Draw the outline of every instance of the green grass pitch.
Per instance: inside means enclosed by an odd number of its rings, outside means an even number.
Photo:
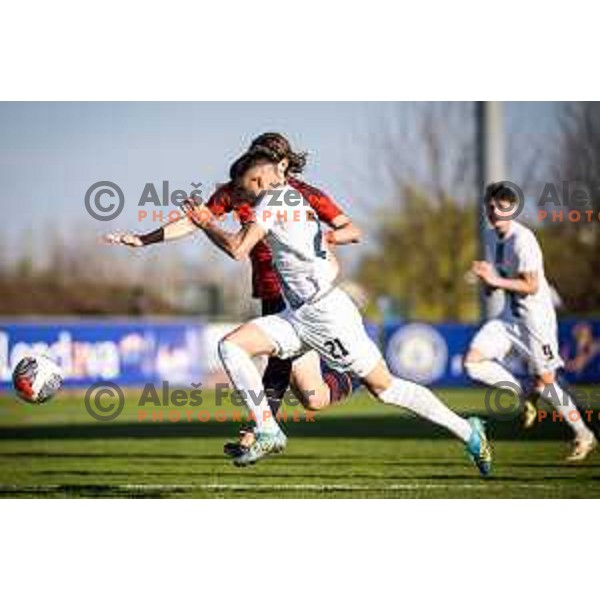
[[[82,393],[63,393],[45,406],[22,405],[9,395],[0,396],[0,497],[68,497],[337,498],[600,497],[600,451],[580,465],[565,464],[569,434],[565,424],[544,422],[528,433],[520,431],[517,421],[488,420],[495,456],[493,476],[482,480],[467,458],[463,446],[439,428],[396,409],[379,404],[361,393],[339,406],[315,415],[314,422],[288,422],[285,428],[290,440],[286,452],[244,469],[235,468],[222,454],[222,442],[235,436],[238,424],[228,421],[201,422],[193,416],[199,409],[216,415],[213,395],[205,391],[202,407],[181,409],[179,422],[170,422],[165,407],[162,422],[140,417],[138,404],[139,392],[129,390],[124,412],[113,422],[97,423],[85,411]],[[483,389],[438,391],[449,404],[463,414],[483,413]],[[218,410],[232,412],[229,403]],[[191,410],[191,422],[187,422],[186,410]]]

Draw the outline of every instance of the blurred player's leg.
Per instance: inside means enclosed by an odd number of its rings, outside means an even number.
[[[556,410],[563,420],[572,430],[574,434],[573,447],[571,453],[567,456],[567,460],[574,462],[584,460],[597,445],[597,441],[593,432],[587,427],[581,414],[568,393],[557,382],[554,373],[547,373],[538,377],[538,390],[541,398],[545,400]]]
[[[332,369],[322,364],[322,374],[323,380],[328,387],[330,392],[330,404],[340,403],[350,396],[361,384],[359,379],[352,376],[352,374]]]
[[[537,415],[536,401],[537,397],[536,392],[526,393],[520,381],[502,365],[499,361],[508,355],[514,342],[509,335],[505,324],[499,320],[493,320],[486,323],[477,333],[473,339],[464,360],[464,370],[470,378],[491,387],[510,390],[519,398],[522,405],[522,424],[524,428],[530,428],[535,422]]]
[[[416,414],[447,429],[464,442],[468,453],[472,458],[482,475],[487,475],[491,469],[491,450],[481,421],[477,418],[465,419],[452,411],[426,387],[394,377],[390,374],[383,359],[363,380],[366,387],[384,403],[391,404],[407,409]]]
[[[498,320],[492,320],[485,324],[477,333],[473,339],[464,360],[464,367],[467,374],[470,378],[492,387],[510,388],[522,395],[522,387],[518,380],[502,365],[498,361],[505,357],[510,351],[512,342],[508,336],[504,324]]]
[[[468,356],[464,364],[465,370],[470,378],[492,387],[505,388],[513,389],[515,393],[522,394],[523,391],[520,383],[510,372],[497,361],[485,359],[481,355],[477,355],[476,352],[471,352]]]
[[[252,356],[244,346],[238,342],[236,337],[222,339],[219,345],[219,356],[236,390],[244,400],[254,420],[257,431],[269,430],[273,431],[279,428],[276,421],[271,414],[259,373],[252,360]]]
[[[314,349],[307,352],[293,361],[291,381],[291,385],[295,395],[307,410],[318,411],[345,399],[352,392],[352,384],[350,376],[346,373],[331,369],[324,368],[320,356]]]
[[[273,414],[276,415],[281,407],[283,397],[288,389],[292,367],[292,362],[289,358],[284,360],[277,357],[271,356],[268,361],[267,366],[263,374],[262,382],[267,394],[269,405]]]
[[[317,356],[317,365],[312,361],[304,368],[301,357],[294,359],[282,359],[276,356],[270,356],[262,380],[272,415],[276,416],[281,408],[282,400],[290,384],[292,365],[297,374],[305,373],[297,376],[292,386],[295,397],[299,398],[307,410],[320,410],[329,405],[342,401],[352,393],[354,385],[352,379],[348,374],[335,370],[324,365]],[[255,441],[254,428],[250,425],[241,427],[238,440],[224,444],[224,453],[229,456],[236,456]],[[262,299],[262,316],[274,315],[283,312],[286,308],[284,298],[280,296],[273,299]],[[301,390],[312,390],[316,393],[307,399],[302,396]],[[298,377],[303,377],[302,381],[298,381]]]
[[[291,359],[282,359],[275,356],[270,356],[266,368],[263,374],[263,385],[268,397],[269,405],[273,415],[276,415],[280,409],[282,400],[289,385],[291,369],[292,368]],[[284,311],[286,307],[285,301],[281,295],[274,298],[262,299],[261,314],[264,316],[274,315]]]
[[[537,415],[537,410],[536,406],[537,398],[537,393],[533,392],[529,394],[524,392],[522,384],[501,364],[496,360],[486,359],[477,348],[471,348],[465,357],[464,366],[465,371],[471,379],[492,387],[510,390],[519,399],[522,406],[522,425],[525,429],[532,427],[535,422]]]
[[[292,372],[296,373],[295,382],[293,388],[296,397],[303,401],[303,405],[310,410],[320,410],[330,404],[339,402],[346,398],[353,390],[352,378],[347,374],[331,368],[321,362],[317,355],[317,365],[313,358],[305,356],[294,359],[284,359],[274,356],[269,357],[268,363],[263,375],[263,384],[267,394],[270,407],[273,415],[277,415],[282,403],[283,398],[289,386]],[[287,308],[282,296],[272,299],[262,299],[262,315],[266,316],[281,313]],[[301,391],[315,388],[315,397],[317,389],[321,387],[323,382],[328,389],[319,389],[319,399],[305,402]],[[299,361],[308,361],[310,365],[307,370]],[[303,377],[303,381],[299,382],[297,377]],[[299,374],[304,370],[304,376]]]
[[[253,463],[270,453],[282,450],[285,445],[285,438],[274,416],[268,410],[268,416],[264,415],[268,405],[258,371],[251,359],[256,356],[277,354],[281,359],[290,359],[301,355],[308,350],[289,318],[288,314],[283,313],[259,318],[242,326],[227,336],[219,345],[220,354],[227,371],[237,390],[242,393],[247,404],[256,421],[255,438],[248,446],[240,446],[240,454],[234,456],[234,464],[241,466]],[[246,399],[254,397],[255,406]],[[265,425],[269,425],[272,429],[266,430]],[[283,443],[278,447],[279,437]],[[321,394],[326,392],[321,388]]]
[[[476,464],[481,474],[487,474],[491,468],[491,451],[481,423],[478,419],[464,419],[449,409],[427,388],[392,376],[376,345],[366,332],[359,310],[342,290],[335,290],[317,302],[306,307],[300,315],[294,317],[294,326],[305,343],[317,350],[332,364],[337,365],[342,369],[351,369],[363,382],[369,391],[383,402],[405,408],[433,422],[445,427],[465,443],[468,452]]]
[[[269,356],[262,380],[272,416],[276,416],[281,406],[282,400],[289,386],[291,367],[291,359],[284,359],[274,356]],[[246,425],[240,428],[238,439],[224,444],[224,453],[228,456],[235,456],[251,445],[255,440],[254,426]],[[261,312],[262,316],[274,315],[286,310],[285,299],[281,295],[270,298],[261,299]]]
[[[250,447],[244,448],[245,452],[235,459],[234,463],[241,466],[247,464],[251,464],[260,458],[270,453],[282,451],[285,446],[286,439],[270,409],[259,372],[252,359],[255,356],[272,353],[274,349],[273,342],[258,328],[251,323],[239,328],[219,342],[219,354],[223,364],[235,388],[246,404],[255,424],[256,438]]]

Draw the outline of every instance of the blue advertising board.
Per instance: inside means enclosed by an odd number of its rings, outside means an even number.
[[[0,322],[0,389],[10,389],[12,369],[21,357],[28,354],[45,354],[56,360],[64,371],[66,387],[86,387],[100,380],[112,381],[120,385],[138,386],[164,381],[183,386],[199,381],[219,367],[214,348],[216,342],[209,333],[212,328],[194,321],[180,320],[66,320],[53,322],[34,321]],[[375,325],[369,328],[370,335],[382,339],[386,358],[395,375],[428,385],[448,387],[471,385],[462,368],[462,360],[470,341],[477,330],[477,325],[413,323],[386,323],[379,337]],[[587,384],[600,382],[600,320],[562,320],[559,325],[559,346],[565,365],[563,374],[569,382]],[[512,360],[510,368],[524,373],[524,364]],[[215,326],[219,337],[223,334],[222,327]]]
[[[471,340],[479,327],[475,325],[451,324],[403,323],[389,323],[384,327],[383,338],[386,358],[393,372],[397,375],[423,384],[446,387],[470,385],[470,382],[463,370],[462,361]],[[600,320],[588,319],[570,319],[559,322],[559,349],[565,365],[562,375],[571,383],[591,384],[600,382]],[[518,358],[508,356],[509,368],[517,374],[524,375],[527,368]]]
[[[114,382],[120,385],[141,385],[166,381],[181,385],[188,385],[199,380],[203,374],[204,357],[201,325],[192,321],[110,320],[67,320],[55,322],[0,322],[0,390],[11,387],[11,374],[15,364],[24,356],[30,354],[44,354],[55,360],[62,367],[66,387],[84,387],[101,380]]]

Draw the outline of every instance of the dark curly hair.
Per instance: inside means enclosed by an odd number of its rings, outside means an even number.
[[[519,200],[514,190],[503,182],[496,182],[488,185],[485,192],[485,203],[486,205],[490,203],[492,199],[499,200],[505,200],[513,204]]]
[[[264,151],[265,155],[271,156],[273,161],[278,162],[286,158],[290,162],[285,174],[300,174],[304,170],[307,160],[307,153],[293,151],[290,143],[286,137],[279,133],[273,132],[267,132],[255,138],[250,145],[250,151]]]
[[[249,150],[234,161],[230,167],[230,177],[231,181],[235,182],[245,175],[245,173],[255,165],[263,163],[275,163],[279,162],[271,151],[263,148],[258,148],[253,150]]]

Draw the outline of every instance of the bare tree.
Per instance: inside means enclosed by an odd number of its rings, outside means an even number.
[[[561,115],[561,128],[554,159],[554,177],[557,190],[562,190],[565,183],[567,191],[578,189],[588,191],[590,202],[581,208],[569,203],[568,195],[560,194],[565,214],[569,211],[582,212],[580,222],[572,222],[568,219],[549,223],[540,229],[545,255],[546,271],[550,279],[557,287],[567,310],[572,313],[596,314],[600,312],[600,239],[600,152],[600,102],[577,102],[565,105]],[[588,221],[584,211],[592,211],[592,219]]]
[[[412,103],[402,106],[402,111],[391,118],[388,126],[378,135],[373,156],[390,185],[392,200],[378,221],[375,232],[379,243],[377,250],[365,258],[360,269],[360,280],[378,294],[391,296],[401,301],[412,317],[432,319],[459,320],[475,317],[476,299],[474,289],[464,285],[464,276],[476,252],[475,180],[473,104],[469,103]]]

